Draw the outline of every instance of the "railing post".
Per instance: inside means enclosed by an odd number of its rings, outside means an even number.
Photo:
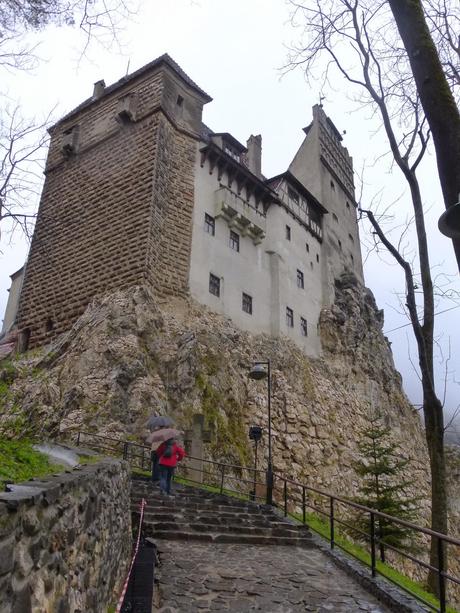
[[[335,545],[334,538],[334,499],[331,495],[330,500],[330,543],[331,549],[334,549],[334,543]]]
[[[222,465],[221,480],[220,491],[221,495],[223,493],[224,485],[225,467],[225,465]]]
[[[303,486],[302,489],[302,510],[303,524],[306,524],[306,493],[305,486]]]
[[[446,587],[444,573],[444,542],[441,537],[437,537],[437,543],[438,565],[438,581],[439,591],[440,613],[445,613],[446,609]]]
[[[284,515],[286,518],[287,514],[287,481],[285,478],[284,483]]]
[[[80,439],[81,431],[78,431],[76,445],[79,446],[80,444]]]
[[[370,514],[370,531],[371,553],[371,565],[372,577],[376,577],[376,558],[375,535],[375,516],[372,511]]]
[[[128,459],[128,453],[129,443],[125,442],[124,441],[123,448],[123,459],[126,460]]]

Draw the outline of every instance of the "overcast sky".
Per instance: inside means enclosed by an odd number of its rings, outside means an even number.
[[[289,10],[282,0],[204,0],[193,2],[189,0],[145,1],[142,11],[123,33],[123,53],[116,49],[109,52],[97,46],[90,48],[88,57],[80,58],[83,38],[76,30],[50,27],[37,38],[43,41],[39,53],[45,61],[31,74],[1,74],[2,88],[12,100],[20,100],[25,115],[43,117],[53,108],[55,118],[61,116],[92,94],[93,83],[102,78],[109,84],[140,67],[165,52],[169,53],[198,85],[213,97],[214,101],[205,106],[203,120],[215,131],[229,131],[242,143],[252,134],[263,134],[263,173],[268,177],[285,171],[304,136],[302,129],[312,120],[311,107],[319,101],[321,85],[309,87],[300,69],[283,75],[280,69],[286,62],[287,47],[296,37],[289,22]],[[364,204],[378,194],[384,205],[400,197],[394,210],[402,224],[411,215],[407,193],[397,169],[392,169],[388,158],[379,158],[386,151],[383,135],[376,131],[379,125],[368,118],[369,111],[359,110],[350,99],[351,92],[340,78],[334,83],[335,91],[325,91],[324,109],[342,133],[345,129],[344,142],[354,159],[355,170],[359,173],[366,164]],[[381,259],[372,253],[365,261],[365,279],[385,313],[384,329],[392,343],[397,368],[403,375],[406,392],[415,404],[421,403],[420,383],[411,363],[417,363],[411,329],[399,306],[399,298],[404,289],[404,279],[401,271],[387,256]],[[437,219],[444,209],[432,152],[424,161],[420,172],[427,215],[427,227],[430,238],[430,253],[435,273],[444,284],[447,275],[452,275],[452,288],[459,291],[460,286],[450,241],[437,232]],[[437,311],[453,309],[437,317],[436,334],[439,341],[438,362],[438,394],[442,397],[446,355],[450,349],[446,408],[449,412],[460,403],[460,346],[458,326],[460,300],[441,299]],[[4,312],[10,275],[23,264],[28,246],[18,233],[9,246],[3,238],[0,265],[0,313]],[[361,226],[361,234],[364,239],[365,227]]]

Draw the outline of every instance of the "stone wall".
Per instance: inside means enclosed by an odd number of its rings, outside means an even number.
[[[106,458],[97,464],[86,466],[36,482],[28,482],[14,492],[0,494],[0,613],[72,613],[76,612],[101,613],[116,600],[124,580],[131,553],[130,480],[127,463]]]

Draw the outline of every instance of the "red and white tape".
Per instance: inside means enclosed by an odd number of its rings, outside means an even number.
[[[141,534],[141,528],[143,520],[144,508],[146,504],[146,500],[142,498],[140,505],[140,518],[139,523],[137,540],[131,563],[125,582],[123,588],[116,610],[116,613],[120,613],[123,603],[133,566],[138,552]]]

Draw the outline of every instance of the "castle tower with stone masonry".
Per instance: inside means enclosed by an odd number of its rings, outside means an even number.
[[[335,278],[347,269],[363,280],[351,157],[341,143],[342,137],[320,106],[313,107],[313,120],[287,172],[268,179],[262,174],[262,137],[251,135],[245,146],[229,133],[215,133],[202,122],[203,105],[212,100],[168,55],[164,55],[107,88],[102,80],[95,84],[93,95],[51,128],[51,142],[45,171],[46,177],[33,240],[25,272],[16,320],[23,348],[42,345],[69,328],[95,296],[147,283],[158,297],[189,295],[216,312],[232,318],[239,327],[254,332],[288,336],[309,355],[318,356],[321,351],[317,328],[321,309],[332,304]]]

